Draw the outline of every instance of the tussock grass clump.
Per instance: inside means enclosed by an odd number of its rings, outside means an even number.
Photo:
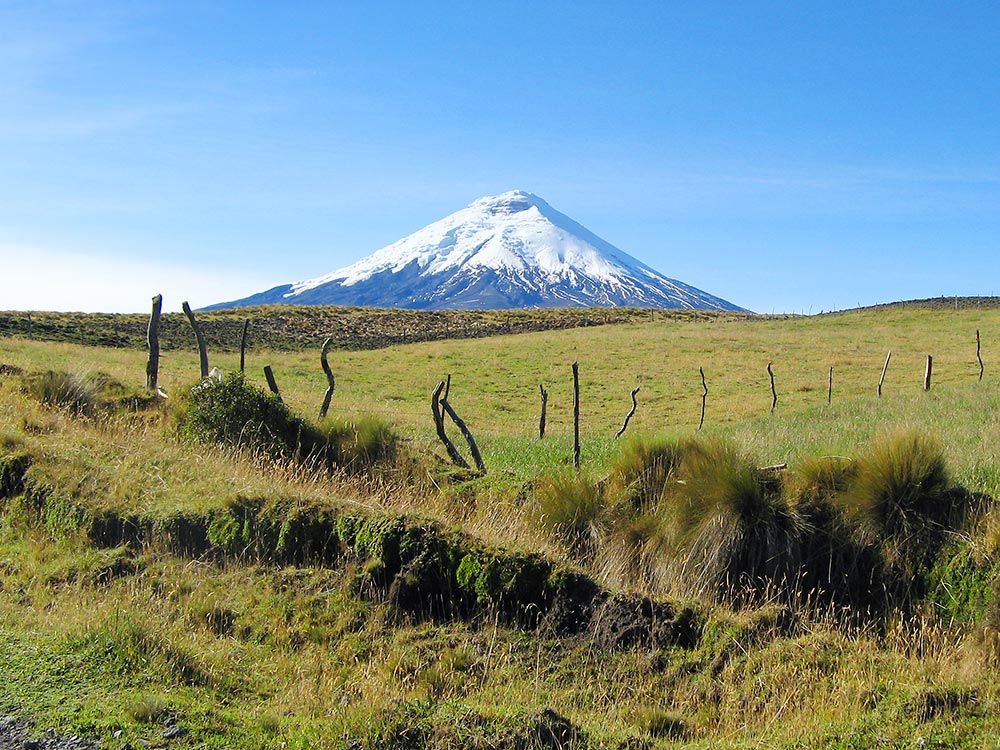
[[[957,528],[966,505],[951,490],[943,452],[935,440],[920,432],[909,431],[890,434],[877,440],[867,454],[858,461],[857,475],[844,497],[848,510],[872,543],[879,546],[887,564],[911,581],[926,573],[940,549],[947,531]]]
[[[881,559],[877,550],[863,540],[849,514],[843,497],[850,489],[858,474],[858,462],[841,455],[803,458],[794,468],[785,489],[788,500],[801,518],[801,570],[794,595],[799,603],[826,610],[832,607],[835,614],[850,613],[852,617],[866,617],[882,609],[886,603]]]
[[[707,596],[736,603],[752,602],[771,591],[784,591],[792,588],[801,566],[801,519],[782,494],[780,481],[773,473],[762,470],[744,453],[725,441],[713,439],[687,443],[677,474],[677,481],[662,505],[666,534],[670,541],[672,580],[675,589],[692,596]]]
[[[126,713],[134,722],[152,724],[160,722],[168,713],[166,700],[161,695],[145,694],[137,697],[128,703],[125,708]]]
[[[59,371],[49,370],[22,376],[23,385],[28,394],[41,403],[68,411],[75,416],[93,417],[100,413],[109,413],[121,408],[133,411],[146,408],[155,403],[158,398],[155,394],[140,392],[130,388],[107,373],[96,372],[83,375]]]
[[[661,505],[668,483],[673,481],[684,452],[684,444],[680,441],[658,438],[651,439],[636,437],[624,444],[620,454],[614,459],[606,485],[608,534],[602,549],[606,574],[617,574],[623,584],[647,586],[662,582],[664,560],[670,553]]]
[[[625,443],[620,453],[612,463],[607,490],[615,505],[634,511],[645,511],[657,506],[667,482],[679,466],[683,453],[683,446],[679,441],[667,439],[652,439],[634,438]]]
[[[37,400],[47,405],[68,410],[75,415],[93,416],[104,403],[104,392],[106,384],[99,378],[49,370],[45,372],[25,377],[25,386],[29,394]]]
[[[212,679],[189,651],[172,643],[167,637],[154,631],[130,614],[116,614],[96,626],[66,637],[63,646],[66,652],[77,655],[82,668],[92,670],[102,674],[119,676],[154,675],[180,685],[207,685]]]
[[[395,458],[398,441],[396,434],[389,423],[377,417],[362,417],[356,420],[330,420],[319,426],[325,436],[332,453],[331,458],[336,465],[349,470],[365,468]]]
[[[552,538],[564,545],[571,554],[582,559],[592,557],[604,528],[604,499],[600,488],[583,474],[567,471],[562,471],[547,475],[536,482],[535,493],[536,505],[534,511],[535,520]]]

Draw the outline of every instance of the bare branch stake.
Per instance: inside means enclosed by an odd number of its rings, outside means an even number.
[[[707,386],[704,372],[702,367],[699,367],[703,388],[701,411],[701,417],[698,429],[701,430],[703,426],[705,417],[706,405],[707,396],[709,392]]]
[[[892,353],[890,349],[887,355],[885,362],[878,385],[877,390],[877,397],[881,399],[882,392],[882,388],[886,374],[890,361]]]
[[[543,439],[546,425],[546,416],[548,393],[544,388],[543,384],[539,384],[541,403],[541,412],[539,422],[539,439]]]
[[[622,426],[615,436],[617,441],[626,430],[630,420],[635,413],[637,406],[636,394],[640,389],[639,385],[631,391],[632,406],[625,418]]]
[[[469,446],[472,456],[477,468],[481,473],[486,474],[487,472],[485,465],[478,447],[473,437],[471,432],[464,421],[460,418],[447,400],[441,398],[440,405],[449,416],[459,429]]]
[[[774,374],[772,368],[772,363],[768,361],[767,370],[770,377],[770,383],[772,395],[772,404],[770,410],[771,414],[775,411],[778,399],[775,386]]]
[[[471,468],[455,447],[451,440],[448,437],[445,431],[440,399],[445,387],[445,382],[441,381],[435,389],[432,395],[432,413],[434,420],[437,435],[444,445],[449,456],[453,463],[462,468]]]
[[[325,418],[328,411],[335,387],[335,380],[328,361],[328,351],[332,345],[332,337],[325,340],[321,352],[321,365],[328,381],[328,387],[325,393],[324,398],[319,415],[320,419]]]
[[[209,373],[208,360],[207,352],[203,334],[200,326],[196,320],[194,314],[186,300],[182,304],[182,308],[190,323],[194,331],[199,351],[201,371],[201,376],[203,379],[208,377]]]
[[[983,361],[981,355],[981,347],[980,332],[977,328],[976,332],[977,358],[980,368],[979,377],[979,381],[982,381],[984,372],[984,366]]]

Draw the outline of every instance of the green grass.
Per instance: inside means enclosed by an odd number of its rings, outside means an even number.
[[[925,580],[929,597],[906,611],[845,624],[841,613],[699,604],[701,635],[693,644],[617,650],[528,628],[532,612],[504,613],[508,597],[529,596],[538,560],[574,564],[601,585],[666,594],[669,582],[649,575],[657,561],[669,569],[678,538],[709,562],[719,525],[751,528],[784,514],[827,541],[860,517],[893,521],[877,537],[913,529],[912,511],[932,495],[907,495],[917,476],[939,476],[975,492],[1000,497],[1000,399],[989,353],[1000,323],[997,309],[898,308],[779,320],[633,314],[617,324],[339,351],[331,358],[338,385],[327,430],[351,435],[362,457],[381,444],[388,428],[402,440],[383,471],[354,476],[266,458],[260,451],[184,439],[177,432],[177,404],[198,379],[197,352],[168,348],[160,366],[167,404],[114,404],[79,416],[20,390],[20,378],[0,374],[0,461],[31,459],[23,489],[7,481],[0,519],[0,711],[19,711],[61,731],[99,736],[111,748],[161,743],[166,718],[190,729],[170,746],[222,748],[531,747],[543,708],[551,707],[577,727],[580,747],[831,747],[991,747],[999,729],[997,584],[999,525],[991,504],[982,521],[952,533]],[[371,524],[336,557],[267,553],[310,534],[316,519],[358,514],[391,519],[399,512],[410,525],[483,545],[462,571],[464,585],[487,604],[472,614],[442,620],[393,617],[381,572],[398,563],[381,535],[395,526]],[[143,350],[0,337],[0,363],[92,382],[99,375],[140,390],[146,373]],[[251,348],[247,378],[262,387],[261,366],[271,363],[292,414],[313,424],[326,387],[317,356],[329,320],[294,311],[309,350]],[[451,402],[479,440],[490,473],[476,479],[451,470],[433,434],[430,392],[450,372]],[[142,545],[100,543],[98,521],[112,516],[151,520],[152,533]],[[571,472],[571,362],[581,365],[584,472]],[[888,435],[932,434],[935,449],[904,448],[927,469],[901,476]],[[714,451],[701,468],[663,457],[696,437]],[[763,561],[758,543],[727,558],[762,569],[783,549],[774,533]],[[209,546],[184,550],[184,534],[206,519],[216,519]],[[537,439],[538,382],[550,390],[548,436]],[[639,384],[639,409],[624,439],[613,440]],[[760,467],[787,462],[778,490],[762,482]],[[702,396],[698,367],[705,367],[709,390],[704,431],[696,433]],[[541,476],[558,476],[564,486],[546,511]],[[210,349],[210,362],[233,372],[238,352]],[[923,356],[935,355],[935,386],[922,392]],[[978,382],[975,329],[983,334],[986,380]],[[894,353],[881,400],[875,386],[888,348]],[[775,370],[780,403],[771,415],[767,361]],[[283,513],[277,526],[253,525],[247,513]],[[688,504],[686,516],[656,515],[670,502]],[[409,313],[393,318],[397,327],[431,319]],[[841,496],[856,500],[856,514],[838,511]],[[835,367],[833,404],[826,403],[829,366]]]

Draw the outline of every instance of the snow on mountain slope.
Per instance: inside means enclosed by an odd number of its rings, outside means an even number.
[[[516,191],[479,199],[463,209],[344,268],[318,278],[283,285],[242,300],[211,306],[215,308],[270,303],[365,305],[422,309],[569,306],[634,306],[672,308],[741,309],[731,303],[663,275],[611,245],[529,192]]]

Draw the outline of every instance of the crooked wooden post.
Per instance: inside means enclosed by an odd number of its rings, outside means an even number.
[[[701,415],[698,430],[701,430],[703,426],[705,417],[706,405],[707,396],[709,392],[707,386],[703,367],[699,367],[703,389],[701,408]]]
[[[468,464],[458,451],[452,442],[448,437],[445,430],[443,417],[441,409],[441,395],[445,388],[445,382],[441,381],[432,393],[432,414],[434,419],[436,431],[438,437],[444,445],[449,456],[453,463],[463,468],[470,468]]]
[[[892,353],[890,349],[887,355],[883,369],[878,383],[877,392],[877,397],[881,399],[882,392],[882,388],[886,374],[890,361]]]
[[[159,340],[159,329],[162,306],[162,295],[158,294],[152,298],[152,308],[147,330],[147,342],[149,354],[146,371],[146,389],[151,390],[156,390],[158,385],[158,367],[160,355]]]
[[[202,330],[194,315],[187,301],[182,302],[182,308],[190,323],[194,331],[199,351],[201,371],[201,376],[203,379],[208,377],[209,371],[207,351]]]
[[[983,361],[981,355],[981,349],[980,332],[978,328],[976,331],[976,347],[977,359],[980,367],[979,376],[979,381],[982,381],[984,372],[984,366]]]
[[[625,418],[622,426],[615,436],[616,440],[620,438],[622,434],[626,431],[627,427],[637,408],[636,394],[640,389],[639,385],[631,391],[632,406]]]
[[[241,374],[245,372],[245,355],[247,339],[248,329],[250,322],[249,318],[245,320],[242,331],[240,351],[240,370]]]
[[[321,352],[321,365],[328,381],[328,385],[320,411],[319,416],[321,420],[326,417],[335,388],[335,380],[328,361],[328,351],[332,345],[332,336],[324,342]]]
[[[539,384],[541,403],[541,410],[539,422],[539,439],[543,439],[546,425],[546,416],[548,393],[544,388],[543,384]]]
[[[282,400],[272,369],[270,365],[266,365],[263,369],[268,386],[272,393],[278,397],[279,401],[283,401]]]
[[[775,386],[775,380],[771,362],[768,362],[767,369],[770,379],[770,383],[772,395],[772,402],[770,410],[771,414],[775,411],[778,399]]]
[[[440,399],[440,405],[449,416],[459,429],[467,443],[478,471],[483,474],[487,473],[486,467],[479,450],[478,446],[465,422],[460,418],[446,397]],[[448,389],[446,385],[446,394]]]
[[[929,391],[931,387],[932,366],[933,360],[932,355],[928,354],[926,357],[926,366],[924,380],[924,391]]]
[[[573,416],[574,422],[574,467],[578,470],[580,467],[580,447],[579,424],[580,403],[579,392],[579,371],[578,362],[574,361],[572,367],[574,386]]]

